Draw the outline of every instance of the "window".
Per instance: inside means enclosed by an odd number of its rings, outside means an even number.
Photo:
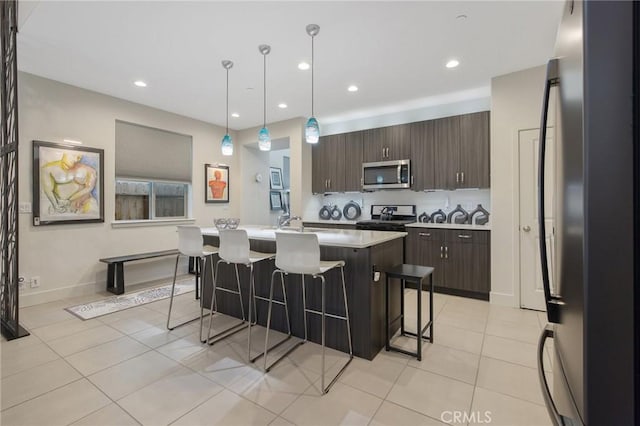
[[[191,136],[166,131],[120,121],[116,121],[116,176],[115,221],[183,219],[190,217],[192,169],[192,140]]]
[[[143,220],[187,218],[190,189],[190,184],[179,182],[153,181],[145,181],[129,179],[116,179],[116,197],[115,220]]]

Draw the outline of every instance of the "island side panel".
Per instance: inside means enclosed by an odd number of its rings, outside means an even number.
[[[370,337],[372,357],[368,359],[373,359],[378,352],[385,347],[386,340],[385,331],[386,326],[385,313],[385,283],[386,275],[381,272],[379,281],[375,281],[371,278],[370,304],[371,309],[370,314]],[[370,254],[370,263],[375,271],[380,271],[402,263],[404,258],[404,239],[401,238],[371,247]],[[400,280],[392,279],[390,282],[390,319],[396,318],[400,313],[401,294],[400,285]],[[390,330],[390,336],[399,329],[400,324],[399,320]],[[408,324],[410,331],[415,326]]]

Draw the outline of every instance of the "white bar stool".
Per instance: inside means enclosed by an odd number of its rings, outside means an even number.
[[[189,320],[170,327],[170,321],[175,289],[178,265],[180,256],[193,257],[200,263],[201,279],[204,278],[206,271],[206,258],[209,258],[210,269],[212,276],[212,281],[215,279],[213,269],[212,255],[218,253],[218,248],[206,245],[205,247],[200,227],[196,226],[177,226],[178,238],[178,249],[179,253],[176,258],[172,288],[167,323],[167,329],[171,330],[194,321],[200,319],[200,337],[202,340],[202,334],[204,309],[202,302],[202,298],[200,298],[200,309],[201,307],[200,317]]]
[[[250,244],[246,230],[240,229],[234,230],[219,230],[220,245],[219,254],[220,260],[216,263],[215,272],[216,279],[214,282],[214,290],[212,294],[211,306],[216,306],[216,291],[220,290],[239,294],[241,301],[241,310],[243,319],[240,323],[230,327],[223,331],[211,337],[211,332],[214,310],[210,312],[209,328],[206,341],[212,344],[242,330],[241,327],[248,318],[248,359],[253,362],[263,354],[261,354],[251,360],[251,326],[254,325],[256,320],[251,321],[252,315],[256,317],[256,306],[255,298],[266,299],[255,296],[255,289],[254,264],[266,260],[272,259],[276,254],[270,253],[261,253],[250,250]],[[221,262],[234,265],[237,285],[237,291],[229,290],[221,287],[217,287],[218,267]],[[244,313],[239,276],[238,265],[244,265],[250,269],[249,298],[249,313],[247,318]]]
[[[303,313],[305,333],[305,338],[300,344],[307,342],[307,312],[322,316],[322,322],[321,339],[322,349],[321,366],[322,370],[321,383],[321,394],[327,393],[353,359],[352,342],[344,273],[345,261],[320,261],[320,249],[317,234],[311,233],[276,232],[276,258],[275,263],[277,268],[272,274],[264,354],[265,358],[264,365],[265,372],[268,372],[276,364],[300,345],[296,345],[267,367],[268,337],[271,320],[274,275],[279,273],[283,282],[283,275],[290,274],[300,274],[302,278]],[[325,321],[327,316],[346,321],[349,347],[349,359],[325,389]],[[342,284],[345,312],[344,316],[326,313],[325,280],[324,273],[336,267],[341,269]],[[321,280],[321,311],[307,309],[306,304],[305,274]]]

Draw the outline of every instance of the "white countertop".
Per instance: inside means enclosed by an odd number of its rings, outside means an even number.
[[[417,222],[410,224],[406,225],[407,228],[411,227],[416,228],[424,228],[447,229],[474,230],[479,230],[490,231],[491,229],[490,224],[484,225],[473,225],[465,224],[443,223],[421,223]]]
[[[320,246],[328,246],[352,248],[365,248],[373,246],[396,239],[405,237],[408,233],[404,232],[370,231],[364,230],[318,228],[305,227],[305,232],[311,232],[317,234]],[[275,241],[275,232],[296,232],[298,231],[281,230],[279,231],[273,227],[256,225],[248,225],[244,226],[240,226],[239,229],[246,229],[249,239],[269,241]],[[209,228],[202,228],[203,235],[214,236],[218,236],[218,230],[214,227]]]

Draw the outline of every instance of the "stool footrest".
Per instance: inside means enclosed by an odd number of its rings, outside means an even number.
[[[217,284],[215,290],[223,291],[225,292],[234,294],[239,295],[239,293],[237,290],[233,290],[226,288],[222,287],[218,287]]]
[[[336,319],[345,320],[347,319],[346,316],[341,316],[328,313],[325,312],[324,316],[334,318]],[[322,312],[320,311],[310,309],[306,309],[305,312],[311,313],[319,315],[322,315]]]
[[[264,297],[260,296],[256,296],[254,295],[253,297],[258,300],[260,300],[264,301],[269,302],[269,298]],[[273,303],[281,305],[285,305],[286,304],[282,301],[276,300],[272,300]]]

